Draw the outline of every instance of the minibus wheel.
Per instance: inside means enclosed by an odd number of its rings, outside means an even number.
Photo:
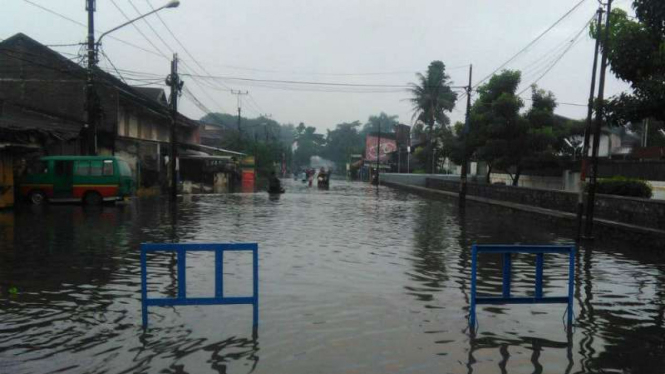
[[[37,190],[39,191],[32,191],[29,196],[29,198],[30,202],[34,205],[41,205],[45,203],[46,201],[46,196],[44,192]]]
[[[99,193],[90,191],[92,192],[87,192],[84,196],[83,200],[84,204],[96,206],[97,205],[101,205],[103,201],[102,197]]]

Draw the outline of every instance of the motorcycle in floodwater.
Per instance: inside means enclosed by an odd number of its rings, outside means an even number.
[[[318,188],[323,189],[329,189],[330,177],[330,175],[326,173],[319,173],[319,175],[317,179],[317,184]]]
[[[272,172],[269,180],[267,192],[270,194],[281,194],[285,192],[285,190],[282,186],[280,181],[276,176],[274,172]]]

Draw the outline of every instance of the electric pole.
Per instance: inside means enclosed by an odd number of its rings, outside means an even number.
[[[463,160],[462,164],[460,181],[459,200],[460,203],[464,203],[465,201],[467,190],[467,183],[468,165],[469,161],[467,157],[467,136],[469,131],[470,123],[470,108],[471,104],[472,82],[472,76],[473,68],[472,63],[469,67],[469,82],[466,90],[467,92],[467,101],[465,119],[465,123],[464,128],[462,133],[463,141]]]
[[[231,94],[233,94],[237,96],[237,109],[238,111],[237,126],[240,140],[242,140],[241,117],[241,102],[242,104],[241,96],[246,95],[250,94],[249,93],[248,91],[239,91],[231,90]]]
[[[377,188],[379,185],[379,165],[380,161],[381,145],[381,123],[379,120],[378,125],[378,131],[377,152],[377,159],[376,178],[376,182]]]
[[[178,176],[177,159],[177,123],[178,109],[177,104],[180,93],[184,84],[180,79],[178,73],[178,58],[177,54],[174,54],[171,64],[171,74],[166,79],[166,84],[171,87],[170,98],[171,125],[170,130],[170,158],[169,162],[171,177],[171,186],[170,195],[171,201],[176,201],[177,199]]]
[[[88,61],[86,81],[86,110],[87,118],[81,136],[81,153],[89,155],[97,155],[97,97],[94,86],[94,70],[97,58],[96,53],[94,22],[94,13],[96,10],[96,0],[86,0],[86,10],[88,14],[87,56]]]
[[[600,138],[604,112],[604,90],[607,64],[608,54],[608,46],[610,34],[611,20],[611,12],[612,0],[608,0],[607,7],[601,62],[601,66],[599,82],[599,87],[598,102],[595,121],[595,129],[594,133],[592,155],[591,176],[589,184],[588,200],[586,210],[586,216],[585,237],[591,239],[593,234],[593,224],[595,197],[598,171],[598,155]],[[601,37],[599,33],[597,39]],[[601,29],[597,30],[600,34]]]
[[[584,207],[584,185],[586,181],[590,134],[592,130],[593,113],[595,93],[596,79],[600,39],[598,36],[595,42],[595,46],[593,64],[590,92],[588,104],[588,108],[581,161],[580,174],[580,190],[578,195],[577,210],[577,240],[579,241],[582,236],[582,227]],[[603,9],[599,8],[597,12],[598,13],[597,24],[597,29],[600,30],[602,25],[602,17]]]

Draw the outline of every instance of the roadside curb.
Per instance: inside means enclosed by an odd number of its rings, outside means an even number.
[[[519,211],[546,216],[560,220],[564,220],[574,224],[577,218],[575,214],[566,212],[503,201],[485,198],[467,194],[466,199],[469,201],[496,206]],[[638,234],[649,243],[663,243],[665,240],[665,231],[603,219],[594,218],[594,224],[605,229],[616,231]],[[458,199],[459,197],[457,193],[423,187],[383,181],[381,184],[386,186],[420,193],[424,194]]]

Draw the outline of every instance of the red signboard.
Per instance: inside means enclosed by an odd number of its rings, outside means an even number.
[[[378,136],[372,135],[368,135],[366,138],[366,150],[365,159],[369,162],[376,162],[377,156],[377,150],[378,150],[380,162],[387,162],[389,159],[389,153],[395,152],[397,150],[396,139],[384,138],[382,136],[380,147],[377,147],[378,141]]]

